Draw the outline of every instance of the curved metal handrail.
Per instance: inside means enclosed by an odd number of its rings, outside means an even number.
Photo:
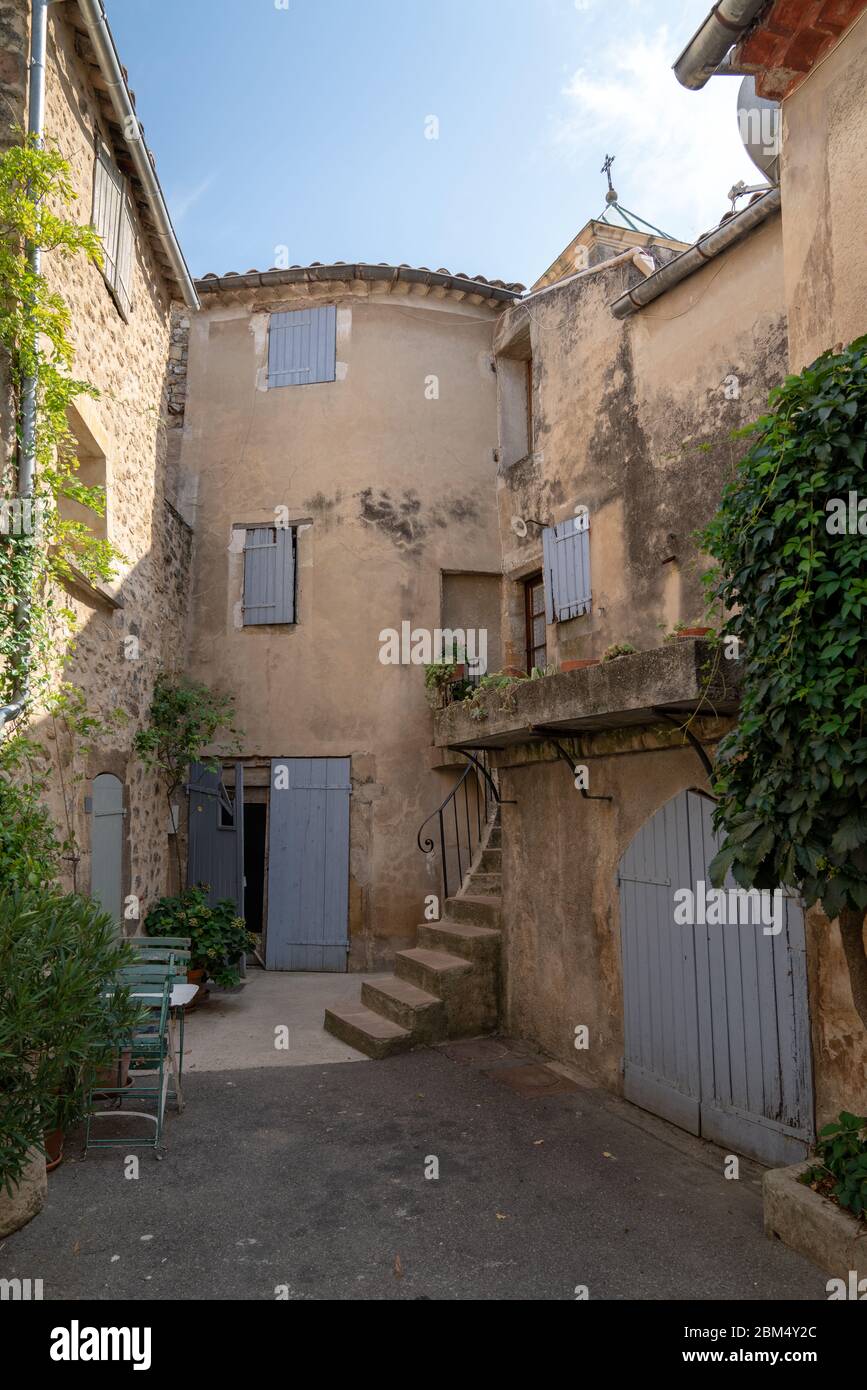
[[[467,764],[460,776],[436,809],[425,818],[417,833],[417,844],[422,853],[429,855],[434,852],[437,838],[433,835],[422,836],[426,826],[432,821],[437,822],[444,898],[449,898],[449,854],[456,861],[459,885],[463,883],[465,872],[470,869],[490,820],[490,806],[503,804],[496,782],[487,764],[484,751],[481,758],[464,748],[457,749],[467,760]],[[446,817],[449,813],[449,805],[454,828],[453,842],[446,844]],[[463,787],[463,809],[459,816],[458,799]],[[471,778],[475,784],[475,796],[471,799],[469,789]]]
[[[420,850],[424,853],[430,853],[434,847],[434,841],[428,838],[422,843],[421,834],[425,826],[432,819],[443,812],[448,804],[456,795],[459,789],[473,769],[473,763],[468,763],[461,776],[437,808],[422,822],[417,835],[417,843]]]

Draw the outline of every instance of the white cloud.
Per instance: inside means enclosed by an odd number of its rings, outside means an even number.
[[[716,223],[728,207],[727,190],[741,178],[751,185],[763,181],[741,146],[736,117],[737,78],[714,78],[699,92],[688,91],[679,84],[670,68],[679,46],[664,26],[648,36],[640,33],[595,53],[592,69],[578,69],[563,92],[567,110],[557,123],[554,140],[574,157],[591,155],[600,166],[606,150],[616,155],[612,178],[623,205],[671,234],[689,240]],[[604,205],[605,183],[599,176],[599,211]]]
[[[173,222],[180,223],[191,209],[204,195],[214,182],[216,175],[211,173],[196,185],[174,195],[168,200],[172,213]]]

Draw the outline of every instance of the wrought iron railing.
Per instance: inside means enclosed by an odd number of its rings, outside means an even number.
[[[472,752],[460,749],[461,754],[469,760],[455,784],[441,803],[424,821],[418,830],[417,841],[420,850],[432,859],[439,856],[440,870],[444,900],[458,891],[475,858],[483,837],[501,799],[496,776],[487,751]],[[434,825],[430,834],[422,835],[432,821]]]

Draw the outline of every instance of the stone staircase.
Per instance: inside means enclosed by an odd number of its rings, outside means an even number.
[[[457,895],[446,900],[442,919],[418,926],[416,947],[395,953],[395,974],[362,984],[360,1002],[325,1009],[325,1029],[374,1059],[450,1038],[474,1036],[496,1030],[499,1008],[501,868],[501,834],[498,808],[487,829],[473,865]]]

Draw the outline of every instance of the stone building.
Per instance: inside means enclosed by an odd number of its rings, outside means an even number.
[[[235,697],[241,745],[219,774],[192,769],[188,875],[243,905],[267,969],[393,969],[365,985],[358,1005],[328,1011],[329,1028],[376,1056],[438,1038],[502,1028],[683,1127],[769,1161],[792,1160],[840,1107],[867,1107],[867,1040],[852,1005],[837,927],[783,893],[776,922],[749,915],[724,928],[706,918],[671,924],[674,892],[700,897],[715,847],[709,775],[714,748],[738,715],[738,659],[702,641],[704,558],[695,535],[713,514],[742,447],[731,434],[763,411],[770,388],[825,350],[867,328],[867,273],[860,247],[866,170],[863,4],[753,7],[753,22],[736,34],[711,13],[676,65],[686,85],[702,85],[724,60],[783,105],[780,182],[740,199],[694,246],[598,221],[587,224],[531,288],[406,265],[334,264],[205,276],[193,286],[123,117],[129,88],[114,83],[97,0],[52,6],[47,124],[71,162],[85,210],[106,159],[127,193],[133,251],[122,286],[85,267],[57,279],[72,302],[80,370],[105,392],[73,421],[88,475],[108,485],[107,531],[128,557],[112,591],[74,587],[80,641],[69,673],[98,708],[125,707],[130,725],[92,753],[84,794],[122,789],[126,817],[114,816],[114,896],[149,899],[166,885],[170,826],[154,785],[130,759],[130,743],[159,669],[180,668]],[[20,106],[24,96],[25,4],[0,4],[1,67]],[[429,705],[423,676],[439,631],[458,668]],[[82,888],[100,889],[89,860],[91,823],[82,803]],[[536,679],[474,690],[482,670],[535,673]]]
[[[769,389],[827,348],[851,340],[867,328],[867,275],[857,247],[863,224],[865,106],[860,86],[867,30],[859,4],[827,20],[772,4],[734,50],[734,70],[756,74],[759,93],[782,97],[781,186],[758,192],[690,247],[648,269],[644,247],[619,250],[589,224],[525,297],[501,310],[494,332],[499,431],[496,486],[502,559],[501,640],[506,668],[552,668],[559,673],[451,703],[435,717],[435,759],[487,759],[503,802],[441,924],[419,926],[418,949],[397,954],[395,979],[365,986],[360,1007],[329,1010],[326,1026],[376,1056],[498,1018],[499,1026],[685,1128],[774,1163],[795,1160],[830,1116],[867,1101],[867,1040],[852,1003],[838,927],[781,890],[778,921],[762,925],[751,905],[735,900],[734,925],[671,919],[677,887],[701,899],[718,841],[712,829],[709,773],[714,746],[737,717],[738,664],[688,632],[703,620],[702,556],[694,535],[710,519],[742,448],[731,432],[763,412]],[[733,42],[722,33],[714,68]]]
[[[78,397],[69,421],[78,445],[81,481],[105,487],[105,516],[69,502],[66,513],[113,543],[121,554],[112,584],[95,586],[82,574],[73,576],[62,598],[74,612],[74,649],[60,675],[83,690],[89,710],[106,722],[106,730],[87,755],[76,754],[64,729],[37,718],[32,730],[52,756],[51,801],[62,837],[75,833],[77,865],[67,859],[67,884],[92,892],[120,919],[124,900],[136,898],[142,913],[170,882],[172,856],[165,794],[132,754],[132,738],[147,711],[156,674],[182,665],[192,537],[166,481],[166,395],[170,372],[171,304],[185,302],[191,310],[198,303],[174,234],[129,90],[99,3],[71,2],[48,7],[45,64],[45,138],[67,159],[78,202],[73,215],[98,227],[107,251],[102,271],[82,257],[67,261],[49,252],[43,256],[43,273],[70,306],[75,375],[98,388],[99,398]],[[0,7],[0,68],[4,76],[3,140],[13,139],[12,126],[26,127],[30,3],[15,0]],[[14,448],[14,423],[7,394],[1,403],[7,458]],[[127,926],[136,929],[135,903],[127,902]]]
[[[198,678],[220,677],[234,693],[243,731],[237,766],[243,781],[247,921],[264,936],[263,955],[270,968],[346,969],[379,967],[413,941],[418,905],[436,885],[414,838],[432,798],[444,795],[428,765],[431,720],[421,667],[409,641],[392,651],[388,633],[482,630],[488,636],[487,667],[498,669],[500,562],[494,489],[497,412],[491,341],[498,311],[521,288],[403,266],[341,264],[207,277],[197,282],[203,306],[190,325],[179,473],[180,508],[196,533],[189,669]],[[220,873],[234,827],[220,826],[206,813],[191,823],[192,851],[207,878]],[[305,827],[303,853],[293,826],[292,815]],[[225,782],[230,795],[237,771],[229,765]],[[293,785],[279,787],[280,767]]]

